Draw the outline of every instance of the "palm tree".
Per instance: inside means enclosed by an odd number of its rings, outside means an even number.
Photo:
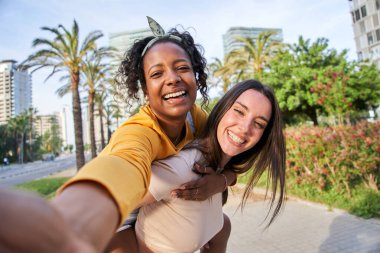
[[[107,132],[107,142],[109,142],[111,138],[112,133],[111,129],[112,121],[112,117],[113,117],[115,112],[119,111],[119,109],[114,107],[116,106],[114,104],[112,101],[109,101],[106,105],[104,109],[105,114],[106,118]]]
[[[24,161],[24,151],[25,135],[29,130],[30,129],[29,122],[29,118],[25,112],[15,117],[10,119],[7,123],[7,132],[10,134],[14,135],[18,143],[17,153],[18,155],[18,159],[19,163],[23,163]]]
[[[95,128],[94,130],[94,100],[96,92],[97,86],[101,85],[101,82],[105,79],[106,75],[109,70],[109,67],[101,62],[103,55],[96,52],[91,56],[87,59],[84,63],[83,73],[86,79],[86,81],[84,84],[88,91],[88,100],[89,118],[91,149],[92,158],[95,158],[97,154],[96,153]]]
[[[244,79],[248,79],[250,76],[247,65],[245,59],[240,52],[233,51],[226,56],[222,62],[219,58],[214,58],[214,62],[212,62],[209,66],[213,76],[218,78],[217,83],[223,82],[223,91],[225,94],[230,87],[232,83],[236,83]]]
[[[110,107],[112,110],[112,118],[116,119],[116,127],[119,127],[119,119],[123,117],[121,107],[120,109],[120,105],[118,105],[115,101],[111,101],[110,106]]]
[[[223,92],[226,93],[231,83],[231,79],[230,79],[233,73],[233,69],[229,67],[227,63],[226,62],[226,57],[223,61],[218,58],[214,58],[214,60],[209,66],[212,75],[217,78],[216,82],[217,84],[221,82],[222,82],[223,86]]]
[[[253,72],[254,79],[255,78],[261,79],[263,73],[269,61],[274,55],[281,46],[283,44],[271,38],[277,34],[275,31],[267,31],[259,34],[258,39],[253,39],[245,37],[237,37],[236,40],[243,43],[244,47],[235,51],[231,52],[231,60],[236,62],[238,68],[244,67],[248,70]]]
[[[101,144],[101,149],[104,149],[105,145],[104,129],[103,118],[105,116],[105,112],[104,106],[108,98],[108,93],[105,87],[103,86],[102,85],[102,89],[100,89],[98,93],[96,93],[95,97],[95,101],[98,112],[97,113],[98,118],[99,116],[100,124]]]
[[[29,120],[29,153],[30,161],[32,161],[34,160],[33,153],[33,141],[34,129],[33,127],[37,117],[38,110],[35,108],[30,107],[30,108],[27,109],[26,114]]]
[[[28,57],[24,64],[30,68],[34,68],[33,72],[42,68],[52,68],[52,71],[46,79],[61,71],[67,71],[70,77],[70,88],[72,95],[72,106],[74,123],[77,169],[79,170],[85,163],[84,153],[83,136],[82,122],[81,103],[79,91],[80,74],[83,69],[83,63],[85,56],[96,48],[96,40],[104,35],[99,31],[94,31],[88,34],[79,48],[79,28],[75,19],[70,33],[64,26],[60,25],[56,28],[43,27],[40,29],[53,33],[55,36],[53,40],[38,38],[33,41],[33,47],[40,46],[46,46]]]

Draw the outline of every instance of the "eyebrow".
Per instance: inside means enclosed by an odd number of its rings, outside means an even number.
[[[246,110],[248,111],[248,107],[242,103],[238,101],[235,101],[235,103],[239,104],[241,106]],[[270,121],[268,120],[264,117],[259,115],[258,118],[262,119],[263,120],[267,123]]]
[[[185,62],[190,64],[191,65],[192,65],[191,61],[188,60],[184,58],[181,58],[176,60],[172,63],[176,64],[180,62]],[[148,72],[151,71],[152,68],[162,66],[163,64],[161,63],[157,63],[159,64],[156,64],[152,66],[148,69]]]

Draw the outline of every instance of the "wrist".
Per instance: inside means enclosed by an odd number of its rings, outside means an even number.
[[[224,186],[222,192],[223,192],[227,189],[228,185],[228,183],[227,176],[222,173],[218,174],[223,178],[223,182]]]

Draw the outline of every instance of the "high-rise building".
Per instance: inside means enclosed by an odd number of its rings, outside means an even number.
[[[109,46],[117,49],[117,52],[111,63],[111,73],[115,73],[123,57],[127,50],[132,46],[135,41],[142,39],[149,36],[153,36],[152,31],[148,28],[144,29],[140,29],[116,33],[111,33],[109,36]],[[131,112],[135,110],[138,104],[135,105],[130,108],[126,107],[125,102],[125,98],[124,97],[126,93],[121,90],[119,96],[114,96],[114,99],[117,100],[117,104],[121,107],[121,115],[123,115],[119,122],[123,122],[130,116]],[[100,134],[101,131],[96,130]],[[116,128],[119,126],[115,126]]]
[[[121,60],[125,53],[133,44],[136,40],[142,39],[149,36],[152,36],[153,34],[149,28],[145,28],[147,29],[141,29],[122,32],[114,33],[110,33],[109,36],[109,46],[115,48],[117,51],[115,58],[112,64],[115,66],[118,66]]]
[[[276,32],[276,34],[271,38],[275,41],[283,42],[283,36],[282,29],[276,28],[268,28],[246,27],[232,27],[227,30],[227,31],[223,36],[224,54],[226,55],[232,51],[238,49],[242,48],[245,44],[236,40],[237,37],[246,37],[250,38],[254,40],[258,38],[259,34],[263,32],[272,31]]]
[[[6,124],[9,119],[20,114],[30,107],[32,107],[32,88],[31,75],[25,70],[19,68],[16,61],[12,60],[5,60],[0,62],[0,124]]]
[[[380,0],[349,0],[350,10],[352,17],[352,23],[353,29],[357,55],[359,61],[365,60],[369,60],[374,63],[379,67],[380,67]]]

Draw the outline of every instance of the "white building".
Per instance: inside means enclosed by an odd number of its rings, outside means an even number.
[[[232,27],[227,30],[227,32],[223,35],[223,39],[224,53],[226,55],[230,52],[234,50],[242,48],[245,44],[236,40],[237,37],[243,37],[250,38],[254,40],[258,38],[259,34],[263,32],[272,31],[276,32],[276,34],[271,38],[275,41],[282,42],[283,40],[283,36],[282,29],[276,28],[268,28],[248,27]]]
[[[379,20],[380,14],[380,0],[349,0],[350,10],[352,17],[352,23],[356,48],[357,55],[359,61],[365,60],[369,60],[374,63],[380,68],[380,24]]]
[[[34,124],[34,128],[37,134],[37,135],[42,136],[47,132],[51,132],[51,131],[53,124],[57,124],[59,129],[60,137],[64,140],[68,139],[67,138],[63,132],[62,129],[63,120],[61,116],[62,114],[58,112],[54,112],[53,114],[43,115],[38,115],[35,120]]]
[[[116,68],[119,65],[121,60],[125,54],[128,49],[132,46],[135,41],[142,39],[149,36],[152,36],[153,34],[149,28],[145,28],[147,29],[141,29],[121,32],[115,33],[110,33],[109,36],[109,46],[114,48],[117,49],[117,53],[112,63]]]
[[[153,34],[150,28],[140,29],[121,32],[115,33],[109,33],[109,46],[117,49],[117,53],[111,63],[112,68],[111,73],[115,73],[122,59],[125,54],[135,42],[136,41],[142,39],[146,37],[153,36]],[[125,101],[125,97],[126,91],[119,91],[121,96],[114,96],[113,99],[117,100],[116,102],[120,107],[122,112],[123,118],[119,119],[119,123],[124,122],[130,115],[133,110],[140,105],[136,104],[129,109],[126,105]],[[101,132],[99,128],[99,132],[95,126],[96,135]],[[111,128],[115,129],[119,126],[114,126]]]
[[[16,61],[12,60],[5,60],[0,62],[0,124],[6,124],[9,119],[20,114],[32,106],[32,86],[31,75],[29,75],[27,71],[18,68]]]

